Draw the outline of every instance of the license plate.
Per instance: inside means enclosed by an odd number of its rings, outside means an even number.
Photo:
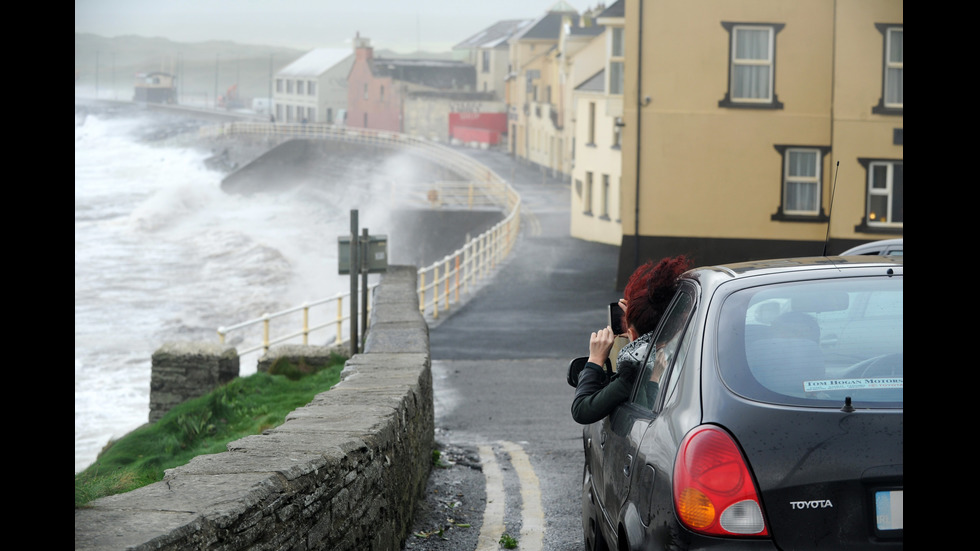
[[[880,531],[903,530],[903,490],[890,490],[886,491],[875,491],[876,528]]]

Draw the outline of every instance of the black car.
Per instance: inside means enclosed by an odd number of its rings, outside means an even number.
[[[644,372],[638,377],[629,400],[604,419],[584,427],[583,524],[587,549],[829,549],[900,548],[903,544],[903,268],[902,257],[821,257],[753,262],[693,269],[682,276],[679,289],[656,331]]]

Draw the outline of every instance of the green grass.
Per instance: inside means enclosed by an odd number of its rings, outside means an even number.
[[[75,508],[80,507],[97,498],[126,492],[162,480],[165,470],[186,464],[195,456],[225,452],[227,443],[249,435],[258,434],[283,423],[287,414],[311,401],[315,395],[328,389],[338,382],[345,358],[337,354],[328,365],[318,370],[301,362],[299,366],[283,363],[274,365],[268,373],[257,373],[248,377],[238,378],[206,395],[185,402],[175,407],[156,423],[144,425],[106,447],[92,465],[75,476]]]

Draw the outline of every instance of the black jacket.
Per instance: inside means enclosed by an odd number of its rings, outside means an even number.
[[[572,417],[578,424],[591,424],[604,418],[620,404],[628,400],[636,377],[645,359],[652,333],[648,333],[623,347],[617,357],[617,371],[610,378],[601,367],[589,361],[579,374],[576,389],[571,408]]]

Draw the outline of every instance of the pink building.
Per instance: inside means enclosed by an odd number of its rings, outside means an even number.
[[[475,86],[476,76],[475,67],[465,62],[445,60],[396,58],[375,58],[368,39],[357,36],[355,40],[355,58],[348,77],[347,126],[400,132],[405,132],[404,104],[406,97],[415,92],[472,92]]]

